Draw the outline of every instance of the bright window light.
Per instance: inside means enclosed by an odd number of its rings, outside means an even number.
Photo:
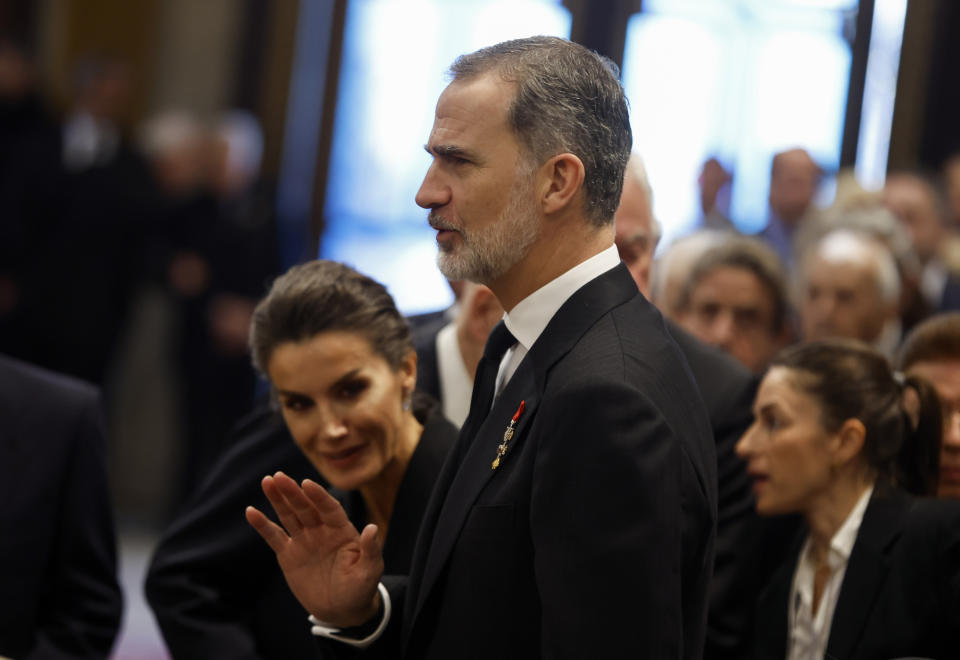
[[[886,0],[875,4],[863,98],[859,140],[855,172],[859,183],[867,189],[880,189],[883,185],[886,173],[895,97],[906,10],[907,0]]]
[[[802,146],[827,170],[838,166],[852,51],[841,34],[845,18],[856,6],[856,0],[644,0],[644,12],[631,17],[628,27],[623,70],[624,87],[630,100],[635,149],[644,159],[654,193],[655,214],[665,228],[663,245],[698,226],[701,218],[697,180],[703,161],[714,155],[734,174],[727,213],[740,230],[755,233],[766,224],[770,161],[777,151]]]
[[[557,0],[351,0],[347,10],[325,209],[326,230],[321,242],[321,257],[343,261],[387,285],[402,311],[412,313],[442,308],[451,303],[452,295],[437,267],[434,233],[426,223],[426,213],[413,200],[430,162],[423,148],[432,125],[436,100],[447,83],[445,71],[457,56],[508,39],[542,34],[569,37],[571,17]]]

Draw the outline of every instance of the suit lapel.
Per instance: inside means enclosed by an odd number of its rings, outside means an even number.
[[[425,562],[415,610],[418,614],[427,596],[447,562],[449,555],[474,503],[486,484],[499,473],[507,469],[512,457],[524,443],[539,402],[539,395],[530,363],[525,359],[504,389],[478,430],[475,441],[467,448],[465,456],[457,469],[438,517],[434,534]],[[524,402],[524,411],[518,420],[508,449],[497,469],[491,467],[505,431],[522,401]]]
[[[784,657],[788,649],[789,598],[792,587],[792,582],[797,558],[802,548],[804,534],[790,545],[789,559],[782,564],[771,577],[768,587],[761,592],[757,605],[754,627],[756,656],[761,658],[770,657]]]
[[[889,552],[901,534],[903,518],[910,506],[910,499],[895,492],[889,495],[874,494],[865,513],[844,577],[831,625],[831,631],[827,649],[827,657],[852,657],[871,613],[877,595],[883,586],[889,567]]]

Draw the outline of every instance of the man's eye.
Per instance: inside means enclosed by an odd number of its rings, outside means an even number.
[[[720,314],[720,306],[712,303],[702,304],[698,309],[698,315],[702,320],[709,321],[714,319]]]

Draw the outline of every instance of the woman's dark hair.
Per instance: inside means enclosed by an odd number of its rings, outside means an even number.
[[[269,361],[276,347],[287,342],[299,342],[328,331],[342,331],[355,333],[367,339],[375,352],[383,357],[393,369],[398,369],[413,348],[408,324],[396,307],[392,298],[383,285],[345,265],[332,261],[318,260],[296,266],[275,280],[268,293],[256,306],[251,323],[249,340],[254,366],[266,376]]]
[[[782,366],[797,371],[797,385],[819,402],[821,411],[820,423],[829,431],[837,431],[847,419],[857,419],[865,426],[866,434],[862,454],[867,464],[882,478],[894,483],[915,494],[926,495],[935,493],[941,437],[941,412],[938,398],[931,384],[918,377],[906,378],[892,371],[885,357],[864,344],[846,340],[823,340],[786,348],[775,357],[771,366]],[[910,389],[916,392],[916,411],[905,407],[904,389]]]

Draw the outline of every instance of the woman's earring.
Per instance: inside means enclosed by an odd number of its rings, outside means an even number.
[[[410,411],[411,407],[412,397],[412,393],[407,393],[409,394],[405,394],[402,404],[402,408],[404,412]]]

